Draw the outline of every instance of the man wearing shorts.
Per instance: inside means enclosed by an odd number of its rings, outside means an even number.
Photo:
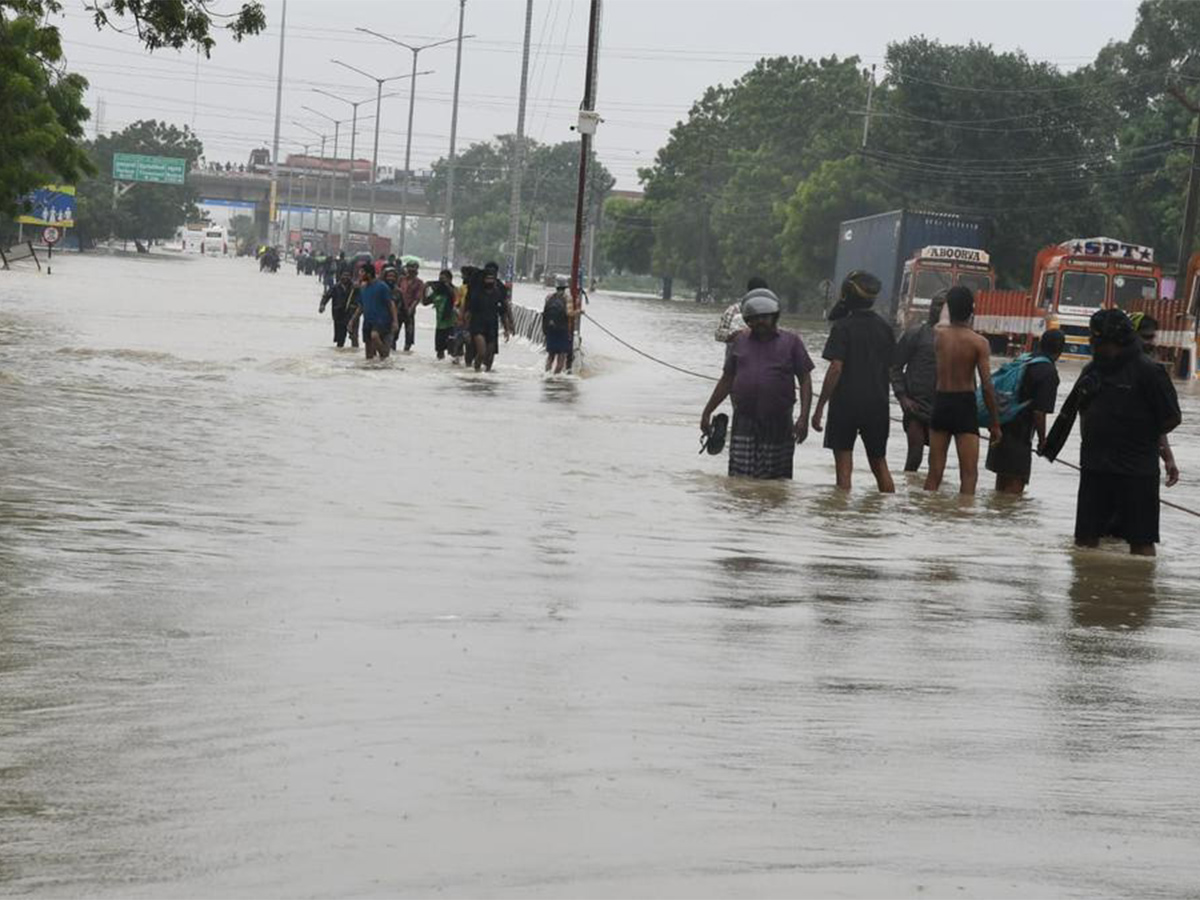
[[[997,405],[990,375],[990,349],[986,339],[971,329],[975,298],[969,288],[957,285],[946,292],[950,323],[935,330],[935,350],[937,365],[937,384],[930,424],[930,451],[929,470],[925,485],[926,491],[938,491],[943,480],[951,439],[955,442],[960,471],[960,494],[974,495],[977,487],[979,454],[978,416],[975,390],[977,374],[990,420],[990,440],[994,446],[999,443],[1001,434]]]
[[[362,312],[362,332],[365,349],[366,359],[371,360],[377,355],[382,359],[386,359],[389,355],[398,326],[397,308],[392,296],[392,291],[388,284],[376,278],[376,274],[372,266],[364,266],[359,296]]]
[[[1065,337],[1062,331],[1054,329],[1045,331],[1039,340],[1037,355],[1045,359],[1029,362],[1023,372],[1016,398],[1017,402],[1029,404],[1016,417],[1003,425],[1001,444],[989,447],[985,467],[996,474],[996,492],[1017,495],[1022,494],[1030,480],[1035,437],[1039,454],[1045,445],[1047,415],[1054,412],[1060,380],[1055,364],[1065,347]]]
[[[891,493],[896,490],[885,458],[890,425],[889,410],[890,367],[895,341],[891,327],[871,309],[880,289],[880,281],[869,273],[856,271],[849,274],[843,284],[839,306],[847,312],[833,323],[823,353],[829,364],[812,422],[814,431],[821,432],[824,407],[829,403],[829,416],[823,445],[834,454],[837,487],[845,491],[851,488],[854,446],[860,435],[880,493]]]

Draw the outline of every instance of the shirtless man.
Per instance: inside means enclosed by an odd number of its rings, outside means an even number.
[[[950,325],[936,328],[935,347],[937,366],[936,392],[931,415],[929,472],[925,485],[926,491],[938,491],[943,478],[951,437],[955,440],[961,479],[960,494],[975,495],[978,477],[979,448],[978,417],[975,390],[977,372],[990,418],[990,441],[996,446],[1001,434],[996,401],[991,379],[989,346],[985,338],[973,331],[970,325],[974,310],[974,297],[969,288],[958,286],[948,290],[946,302],[949,311]]]

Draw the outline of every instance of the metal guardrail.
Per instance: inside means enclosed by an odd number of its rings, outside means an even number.
[[[545,340],[542,328],[542,313],[515,303],[510,303],[515,334],[528,340],[536,346],[544,346]]]

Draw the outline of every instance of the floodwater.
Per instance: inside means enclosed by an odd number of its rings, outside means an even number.
[[[1187,897],[1200,893],[1200,574],[1196,519],[1165,509],[1159,560],[1071,548],[1075,474],[1037,461],[1029,498],[929,496],[904,477],[894,498],[874,494],[862,461],[851,495],[832,491],[832,462],[815,438],[799,450],[794,484],[750,484],[723,477],[725,459],[698,455],[697,421],[711,385],[655,365],[589,329],[587,377],[543,381],[538,353],[519,341],[504,347],[493,375],[468,374],[433,360],[426,309],[416,354],[375,366],[332,348],[314,281],[240,260],[71,258],[56,259],[53,276],[0,272],[0,895],[54,896],[706,895]],[[673,362],[712,372],[722,355],[710,335],[720,310],[597,294],[589,309],[607,328]],[[1200,509],[1200,396],[1184,388],[1185,424],[1175,438],[1185,482],[1164,496]],[[894,432],[890,458],[900,468],[903,442]],[[805,331],[815,356],[823,336]]]

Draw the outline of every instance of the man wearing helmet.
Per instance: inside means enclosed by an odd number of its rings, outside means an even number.
[[[747,327],[729,343],[724,370],[702,414],[701,430],[706,436],[712,427],[711,416],[725,399],[732,395],[734,410],[729,445],[729,475],[765,479],[792,478],[795,447],[806,439],[812,395],[811,373],[813,364],[801,338],[795,333],[779,330],[780,302],[770,289],[755,289],[744,296],[741,311]],[[796,381],[800,384],[801,413],[793,420]]]
[[[1096,311],[1089,324],[1093,360],[1082,372],[1047,440],[1046,456],[1054,460],[1069,433],[1076,409],[1081,420],[1080,479],[1076,508],[1075,541],[1078,546],[1095,547],[1103,536],[1112,532],[1126,541],[1134,555],[1154,556],[1159,538],[1159,453],[1161,438],[1181,424],[1181,414],[1175,389],[1166,371],[1143,353],[1130,318],[1120,309]]]

